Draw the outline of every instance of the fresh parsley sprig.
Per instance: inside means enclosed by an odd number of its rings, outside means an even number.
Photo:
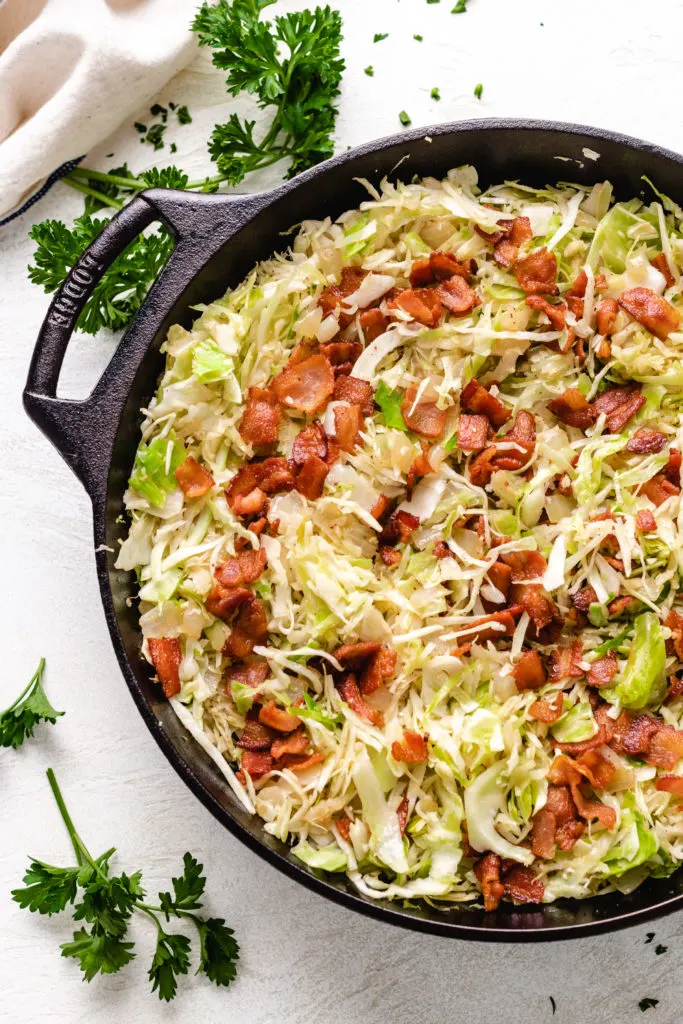
[[[35,726],[41,722],[55,723],[64,713],[53,708],[46,695],[43,685],[43,677],[46,664],[45,659],[41,658],[38,666],[27,686],[8,709],[0,714],[0,746],[16,748],[22,745],[25,739],[32,737]]]
[[[75,958],[88,983],[98,974],[116,973],[135,958],[134,943],[127,940],[128,923],[136,911],[153,920],[157,931],[156,948],[148,974],[152,989],[163,1000],[171,1000],[176,994],[179,976],[188,974],[190,966],[191,940],[182,933],[166,931],[164,925],[173,918],[192,923],[199,941],[199,961],[197,970],[218,986],[228,986],[235,977],[239,948],[232,931],[221,918],[204,918],[193,912],[201,908],[206,881],[201,864],[188,852],[183,857],[183,874],[171,880],[172,891],[159,892],[157,906],[146,903],[141,873],[110,875],[110,860],[116,851],[114,847],[97,857],[92,856],[73,824],[52,768],[47,770],[47,777],[74,849],[76,864],[68,867],[57,867],[32,858],[23,880],[26,886],[12,890],[12,897],[22,908],[50,916],[73,906],[73,919],[85,924],[74,932],[72,940],[61,944],[62,956]]]

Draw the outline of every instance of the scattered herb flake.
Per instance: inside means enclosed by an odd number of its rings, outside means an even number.
[[[144,141],[153,146],[154,150],[157,151],[164,147],[163,137],[167,126],[161,123],[157,123],[149,128]]]
[[[42,722],[55,723],[57,718],[65,713],[53,708],[46,695],[43,686],[43,675],[46,662],[42,657],[37,668],[26,687],[10,707],[0,714],[0,746],[16,748],[22,745],[26,739],[32,737],[35,726]]]
[[[655,932],[649,932],[651,933],[646,933],[646,937],[645,944],[650,944],[653,940],[655,936]]]
[[[452,9],[451,13],[455,14],[466,13],[468,0],[457,0],[456,6]]]
[[[438,87],[434,87],[431,91],[430,94],[431,98],[437,101],[441,100],[440,92]]]
[[[655,949],[655,954],[657,955],[661,955],[667,952],[668,951],[668,947],[664,945],[660,944],[658,944]]]
[[[173,102],[169,102],[168,106],[171,111],[175,111],[177,106],[178,105]]]
[[[556,1011],[556,1004],[555,1000],[552,996],[550,997],[549,997],[551,1005],[552,1011],[552,1015],[555,1015]]]
[[[480,83],[475,86],[474,91],[474,96],[480,100],[482,96],[483,92],[483,85],[484,84]]]
[[[364,70],[364,73],[369,77],[373,77],[374,75],[374,69],[372,65],[368,65]]]
[[[175,142],[170,143],[170,152],[173,154],[177,152],[177,146]]]
[[[423,36],[420,34],[414,34],[413,37],[414,40],[421,42],[423,41]]]
[[[134,128],[138,133],[143,134],[147,132],[147,126],[140,122],[134,122]]]
[[[150,109],[150,114],[155,117],[157,117],[163,114],[167,113],[167,108],[155,102]]]
[[[186,105],[183,105],[177,108],[176,115],[180,124],[184,125],[188,124],[192,122],[192,118],[188,109]]]
[[[647,997],[640,1000],[638,1005],[642,1013],[651,1008],[656,1008],[659,1002],[659,1000],[652,998]]]
[[[373,39],[373,43],[376,43],[382,41],[388,37],[389,33],[375,33]]]
[[[400,123],[404,126],[408,126],[412,123],[410,117],[406,111],[404,110],[398,113]]]

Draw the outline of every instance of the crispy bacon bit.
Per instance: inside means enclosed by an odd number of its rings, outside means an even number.
[[[510,240],[516,245],[521,245],[533,238],[533,231],[531,227],[531,223],[529,218],[525,216],[517,216],[511,223],[511,228],[509,236]]]
[[[510,411],[498,398],[493,395],[474,378],[466,386],[461,393],[460,402],[462,408],[470,412],[486,416],[495,428],[501,428],[510,417]]]
[[[262,511],[266,503],[266,494],[290,490],[294,487],[294,479],[290,468],[286,460],[280,457],[272,457],[258,462],[252,462],[242,467],[231,480],[226,491],[227,501],[232,511],[237,515],[249,515]]]
[[[319,299],[319,305],[323,312],[324,317],[338,313],[339,326],[342,330],[351,322],[353,315],[343,310],[342,300],[356,291],[362,282],[367,272],[357,267],[345,266],[342,270],[340,283],[326,286]]]
[[[671,631],[672,635],[671,639],[667,641],[667,653],[676,655],[679,660],[683,661],[683,617],[676,609],[671,609],[664,621],[664,625]]]
[[[679,797],[683,797],[683,776],[668,774],[659,777],[656,782],[656,790],[669,793]]]
[[[426,739],[423,735],[411,730],[405,730],[401,741],[393,741],[391,750],[392,756],[395,760],[411,764],[418,764],[427,760],[428,754],[428,749]]]
[[[554,855],[555,841],[555,835],[557,824],[555,816],[552,811],[544,807],[534,815],[531,832],[531,849],[535,857],[543,859],[552,859]]]
[[[647,510],[639,510],[636,515],[635,522],[636,530],[646,533],[657,531],[657,524],[655,518],[651,511]]]
[[[547,675],[538,651],[532,650],[523,653],[520,658],[512,673],[518,691],[532,690],[537,689],[544,685],[547,680]]]
[[[217,582],[209,593],[205,600],[206,607],[209,612],[224,621],[230,621],[233,612],[251,599],[253,593],[245,588],[226,588]]]
[[[385,565],[390,567],[398,564],[401,560],[401,553],[394,548],[388,545],[381,545],[378,550],[381,558]]]
[[[267,662],[262,661],[245,664],[240,664],[234,665],[225,670],[223,677],[223,682],[227,692],[230,692],[230,684],[234,681],[238,683],[255,689],[261,685],[269,675],[269,666]]]
[[[370,309],[362,312],[359,317],[359,322],[366,345],[369,344],[386,331],[389,323],[385,315],[378,309]],[[358,357],[354,356],[353,362]]]
[[[322,460],[326,460],[328,452],[328,444],[327,437],[321,423],[316,421],[300,431],[294,441],[292,449],[292,459],[297,466],[302,466],[312,455]]]
[[[641,486],[641,493],[650,499],[655,506],[659,507],[672,496],[677,496],[680,492],[680,487],[670,481],[663,472],[654,476]]]
[[[522,289],[528,293],[541,293],[554,295],[558,293],[558,287],[556,283],[557,269],[557,261],[554,253],[542,249],[516,261],[513,271]]]
[[[472,310],[475,306],[479,305],[480,301],[476,293],[465,280],[462,276],[454,275],[437,286],[436,292],[442,305],[450,312],[456,316],[460,316]]]
[[[273,765],[270,753],[266,752],[258,752],[244,751],[241,758],[241,769],[237,774],[237,779],[244,784],[244,776],[246,772],[255,781],[262,777],[272,770]]]
[[[677,486],[681,484],[681,467],[683,459],[680,451],[676,448],[672,447],[669,451],[669,459],[664,469],[664,473],[667,479]]]
[[[427,288],[408,289],[401,292],[387,303],[387,309],[399,309],[406,313],[413,319],[427,327],[436,327],[440,322],[442,307],[440,299],[435,290]]]
[[[361,343],[356,341],[341,341],[324,344],[320,346],[320,351],[328,360],[335,367],[341,366],[349,362],[354,363],[363,351],[363,347]],[[377,310],[369,310],[371,314],[377,313],[381,316],[383,315]]]
[[[488,578],[492,585],[507,599],[512,581],[512,567],[499,561],[492,564],[487,571]]]
[[[499,612],[494,613],[477,619],[467,625],[468,632],[464,638],[469,642],[482,644],[490,640],[496,640],[511,636],[515,629],[515,618],[519,616],[524,609],[518,605]]]
[[[618,300],[621,307],[655,336],[661,340],[666,340],[670,333],[677,330],[680,324],[681,318],[680,312],[666,300],[650,289],[642,287],[636,287],[623,292]]]
[[[644,754],[648,749],[652,737],[659,729],[659,723],[652,717],[644,713],[634,718],[630,723],[621,743],[623,750],[630,755]]]
[[[683,692],[683,677],[672,675],[669,678],[669,682],[667,690],[666,701],[664,702],[668,703],[678,698]]]
[[[223,647],[223,653],[236,660],[242,660],[252,652],[255,645],[263,643],[267,638],[268,631],[265,610],[261,602],[249,592],[249,598],[242,603],[230,635]]]
[[[324,760],[324,755],[318,751],[313,753],[302,755],[285,755],[278,766],[296,773],[305,771],[314,766],[320,763]]]
[[[614,599],[608,606],[609,615],[612,617],[620,615],[635,603],[636,599],[628,594]]]
[[[631,388],[614,388],[606,391],[597,397],[593,403],[593,408],[598,415],[605,412],[607,426],[610,433],[619,433],[625,425],[639,410],[646,402],[645,396]]]
[[[369,382],[350,376],[337,378],[334,386],[333,399],[337,401],[345,401],[351,405],[360,407],[364,416],[372,415],[374,407],[373,399],[374,389]]]
[[[465,278],[469,277],[474,271],[471,259],[464,264],[459,262],[452,253],[436,250],[427,258],[414,261],[410,276],[410,283],[413,288],[426,286],[435,281],[442,281],[450,278],[455,275]]]
[[[192,457],[188,456],[176,469],[174,474],[180,488],[188,498],[197,498],[206,494],[215,485],[215,481],[209,472]]]
[[[645,454],[650,454],[660,452],[666,445],[666,439],[665,435],[657,431],[649,429],[640,429],[630,438],[626,446],[626,451],[630,453]]]
[[[673,769],[683,756],[683,731],[677,730],[671,726],[660,723],[658,729],[651,738],[645,758],[649,764],[664,768],[669,770]]]
[[[360,442],[359,432],[363,424],[363,415],[361,409],[357,406],[339,406],[334,408],[335,436],[340,449],[345,452],[352,452]]]
[[[543,576],[547,568],[547,562],[540,552],[532,550],[504,552],[499,555],[499,560],[509,567],[511,571],[511,578],[513,582],[525,581]]]
[[[179,640],[176,636],[172,638],[148,638],[149,653],[164,694],[169,699],[177,694],[181,688],[179,673],[179,668],[182,658]]]
[[[296,490],[309,500],[316,500],[322,496],[325,480],[329,471],[329,464],[316,456],[312,455],[308,457],[298,472],[295,481]]]
[[[556,682],[569,678],[580,678],[584,673],[581,667],[582,655],[582,645],[580,639],[575,639],[571,646],[559,647],[552,651],[549,658],[549,681]]]
[[[397,658],[396,651],[383,645],[380,650],[370,655],[365,662],[360,674],[360,686],[363,696],[367,696],[374,692],[381,687],[386,679],[390,679],[395,673]]]
[[[597,688],[609,685],[616,674],[618,669],[617,657],[615,651],[609,651],[606,655],[592,662],[588,674],[587,681],[588,685]]]
[[[352,710],[362,718],[378,728],[383,728],[384,720],[381,712],[369,705],[362,697],[356,681],[355,675],[349,674],[342,681],[337,683],[337,688],[342,700],[346,702]]]
[[[275,444],[278,439],[281,413],[278,398],[269,390],[256,387],[250,387],[248,393],[246,407],[238,429],[244,441],[257,447],[269,446]]]
[[[443,541],[436,541],[433,546],[432,553],[438,560],[453,556],[453,553],[448,545]]]
[[[259,720],[259,714],[257,709],[253,708],[248,712],[245,725],[239,740],[236,745],[242,749],[253,751],[258,751],[269,750],[274,738],[274,734],[270,728],[264,723]]]
[[[331,364],[323,354],[318,353],[292,366],[287,367],[275,377],[271,384],[271,389],[282,405],[309,413],[315,413],[325,404],[334,391],[335,379]]]
[[[541,586],[537,584],[513,584],[511,591],[512,599],[520,603],[533,622],[537,633],[552,623],[556,612],[555,606],[551,599],[544,594]]]
[[[411,385],[406,392],[400,408],[407,427],[420,435],[429,439],[436,439],[442,435],[446,422],[447,414],[446,410],[440,410],[434,402],[420,398],[416,405],[415,401],[418,389],[415,385]]]
[[[259,722],[279,732],[291,732],[298,728],[301,724],[300,718],[278,707],[273,700],[262,707],[259,713]]]
[[[596,592],[592,586],[585,586],[571,595],[571,599],[574,606],[577,610],[584,613],[588,611],[591,605],[598,601]]]
[[[675,283],[675,279],[671,271],[666,255],[662,252],[655,257],[650,261],[651,265],[655,267],[665,277],[666,283],[666,288],[671,288]]]
[[[429,447],[425,442],[421,442],[421,453],[414,459],[409,468],[407,476],[406,486],[409,497],[411,495],[417,480],[433,472],[429,459]]]
[[[616,766],[610,761],[603,757],[601,753],[597,750],[592,750],[584,753],[579,756],[576,762],[577,766],[581,772],[596,789],[602,790],[607,786],[616,770]]]
[[[368,657],[377,653],[381,650],[382,645],[378,642],[367,641],[351,644],[345,644],[336,649],[333,654],[340,664],[346,667],[359,668]]]
[[[566,852],[572,849],[576,842],[585,831],[585,824],[577,819],[572,819],[558,827],[555,838],[557,846],[561,849]]]
[[[407,796],[404,796],[397,809],[397,816],[401,835],[402,837],[405,833],[408,817],[409,805]]]
[[[370,515],[381,523],[392,507],[394,503],[392,499],[385,495],[380,495],[370,511]]]
[[[308,746],[308,738],[301,727],[298,730],[283,738],[274,740],[271,747],[271,755],[275,761],[288,754],[300,755],[304,753]]]
[[[604,804],[600,801],[592,801],[585,798],[582,793],[578,785],[571,786],[573,796],[579,815],[586,820],[592,820],[597,819],[605,828],[612,830],[616,825],[617,818],[615,809]]]
[[[527,296],[525,303],[533,309],[545,314],[550,322],[551,326],[557,331],[563,331],[566,325],[566,319],[567,305],[563,302],[553,305],[546,299],[540,295],[532,294]]]
[[[512,267],[518,257],[519,253],[518,248],[511,239],[503,239],[494,246],[494,260],[497,265],[505,269]]]
[[[576,816],[576,808],[568,785],[551,785],[548,788],[546,803],[546,808],[550,810],[554,815],[558,825],[564,824]]]
[[[504,894],[505,888],[500,879],[501,859],[496,853],[487,853],[474,864],[474,873],[480,885],[484,901],[485,912],[492,912],[497,909]]]
[[[338,831],[342,837],[344,841],[349,842],[350,840],[350,827],[352,823],[351,819],[345,815],[338,819],[337,819],[332,823],[336,825]]]
[[[614,327],[618,312],[618,304],[616,300],[612,298],[605,298],[598,306],[596,312],[597,333],[605,337],[610,335]]]
[[[256,550],[252,549],[243,551],[221,563],[215,570],[216,579],[225,587],[241,587],[254,582],[259,578],[266,566],[266,553],[264,547]]]
[[[582,318],[584,311],[584,298],[587,286],[587,275],[585,270],[581,270],[570,288],[565,294],[565,298],[570,309],[578,320]]]
[[[594,409],[578,388],[571,387],[565,390],[561,395],[547,403],[548,409],[564,423],[570,426],[584,430],[593,425],[597,417]]]
[[[543,699],[533,702],[529,708],[529,713],[530,717],[545,724],[551,724],[557,721],[563,715],[563,696],[561,692],[557,692],[551,699]]]
[[[484,415],[462,413],[458,421],[457,434],[457,443],[459,448],[464,451],[478,452],[486,447],[490,425],[488,419]]]
[[[538,903],[542,902],[545,890],[543,882],[535,876],[531,869],[521,865],[517,865],[504,875],[504,887],[505,895],[517,903]]]
[[[395,510],[391,515],[379,538],[381,545],[394,545],[398,543],[407,543],[411,535],[419,525],[419,518],[416,516],[403,510]]]

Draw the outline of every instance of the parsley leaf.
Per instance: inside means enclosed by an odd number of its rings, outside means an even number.
[[[421,42],[423,41],[423,36],[420,34],[414,34],[413,37],[414,40]]]
[[[431,91],[430,95],[432,99],[438,101],[441,99],[440,92],[438,87],[434,87]]]
[[[192,123],[192,118],[188,109],[186,105],[182,105],[176,109],[176,115],[180,124],[184,125]]]
[[[98,973],[105,974],[116,973],[136,956],[132,951],[135,943],[125,942],[112,935],[100,932],[95,926],[90,932],[83,928],[73,933],[73,940],[60,945],[62,956],[76,958],[87,982],[91,981]]]
[[[171,915],[180,916],[180,911],[197,909],[202,906],[200,899],[204,892],[206,882],[206,878],[202,876],[203,866],[187,851],[183,859],[184,869],[183,876],[176,878],[172,878],[173,897],[167,892],[159,892],[159,902],[167,920],[169,920]]]
[[[650,1008],[656,1008],[659,1002],[659,1000],[652,998],[647,997],[640,1000],[638,1005],[642,1013],[643,1012]]]
[[[389,33],[375,33],[373,40],[373,44],[384,40],[388,37]]]
[[[200,963],[197,973],[202,972],[213,982],[219,986],[228,986],[234,978],[236,973],[236,963],[239,956],[239,946],[235,939],[233,930],[226,926],[224,920],[219,918],[210,918],[205,920],[195,918],[200,940]]]
[[[53,708],[46,695],[42,682],[46,661],[42,658],[35,672],[25,689],[9,708],[0,714],[0,746],[16,748],[22,745],[25,739],[32,737],[35,726],[41,722],[55,723],[64,713]]]
[[[407,427],[404,420],[401,409],[403,398],[402,392],[389,388],[383,380],[381,379],[375,392],[374,400],[380,409],[386,426],[405,431],[407,431]]]
[[[475,86],[474,91],[474,96],[480,100],[482,96],[483,92],[483,84],[480,83]]]
[[[467,6],[468,0],[457,0],[456,6],[452,9],[451,13],[455,14],[464,13],[467,11]]]
[[[661,955],[667,952],[668,951],[668,947],[661,944],[658,944],[655,948],[655,954],[657,955]]]
[[[23,879],[27,887],[12,890],[11,895],[21,908],[49,916],[64,910],[69,903],[73,904],[76,898],[79,867],[58,868],[33,859],[29,865]]]
[[[412,123],[410,117],[406,111],[402,110],[398,115],[400,123],[404,126],[408,126]]]
[[[374,69],[372,65],[368,65],[364,70],[364,72],[367,76],[372,77],[374,76]]]
[[[189,967],[190,940],[182,934],[168,934],[160,930],[158,934],[157,945],[148,976],[152,984],[152,992],[158,990],[159,998],[166,1001],[173,999],[177,990],[177,975],[184,975],[188,973]]]
[[[652,932],[650,933],[646,933],[646,937],[645,944],[650,944],[653,940],[655,937],[656,933]]]

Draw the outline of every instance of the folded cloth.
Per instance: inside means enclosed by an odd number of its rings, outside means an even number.
[[[0,0],[0,219],[32,196],[58,169],[85,154],[134,113],[176,73],[191,61],[197,50],[190,26],[198,0]]]

